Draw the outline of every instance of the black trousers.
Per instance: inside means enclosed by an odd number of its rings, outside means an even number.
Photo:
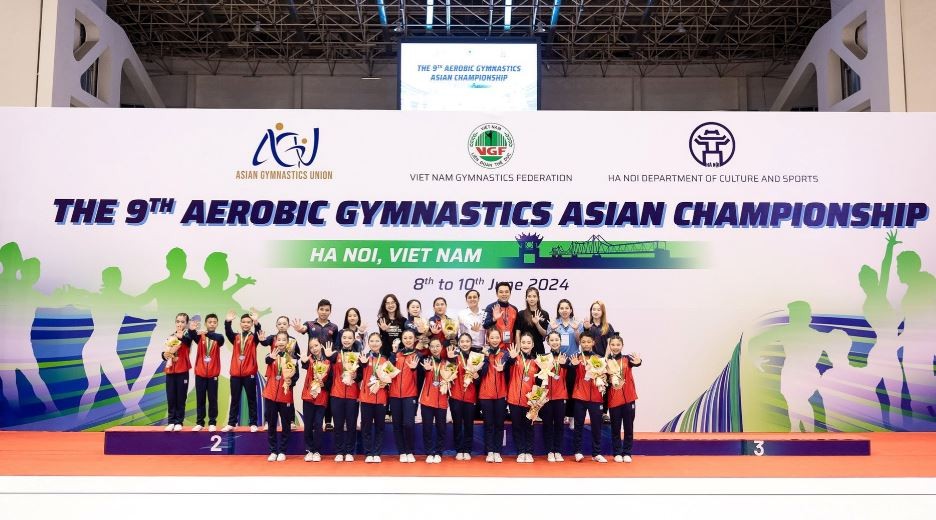
[[[288,440],[290,435],[292,423],[294,415],[294,409],[291,403],[282,403],[268,399],[264,399],[265,415],[265,419],[268,425],[268,440],[270,453],[285,454],[287,449]],[[277,432],[277,419],[279,419],[281,426],[281,432]]]
[[[449,398],[449,405],[452,413],[453,423],[453,429],[455,448],[456,453],[471,453],[472,449],[474,422],[476,404]]]
[[[511,405],[510,409],[512,425],[512,435],[515,447],[518,454],[524,453],[533,454],[533,431],[532,422],[525,416],[529,408],[516,405]]]
[[[392,419],[394,438],[399,454],[412,454],[414,450],[415,420],[417,405],[416,397],[396,398],[391,397],[389,400],[389,407]]]
[[[229,425],[234,426],[238,425],[240,413],[240,399],[242,388],[246,395],[248,410],[249,426],[257,426],[257,393],[256,380],[255,376],[230,376],[231,392],[231,399],[228,422]]]
[[[325,406],[319,405],[313,405],[311,402],[303,401],[304,437],[305,448],[308,453],[320,453],[323,434],[323,419],[325,411]]]
[[[437,408],[423,405],[420,407],[422,415],[422,428],[425,455],[441,455],[444,447],[446,423],[446,408]]]
[[[382,454],[385,425],[385,419],[387,406],[383,404],[362,403],[360,406],[361,416],[361,432],[363,444],[363,448],[366,456],[379,456]]]
[[[543,420],[543,429],[544,445],[546,453],[561,453],[564,433],[563,430],[566,404],[564,399],[549,400],[540,411],[540,416]]]
[[[170,374],[166,374],[166,387],[168,411],[168,424],[182,424],[184,420],[189,373]]]
[[[613,455],[631,455],[632,451],[634,432],[633,428],[635,416],[636,402],[632,402],[616,407],[610,408],[611,428],[611,439]],[[624,431],[623,443],[622,444],[621,434],[622,426]]]
[[[335,422],[334,435],[335,450],[336,454],[349,455],[353,455],[355,451],[356,437],[356,427],[359,405],[358,400],[335,397],[330,397],[331,407]]]
[[[205,426],[206,406],[206,397],[207,399],[207,407],[208,425],[217,425],[218,407],[218,377],[208,378],[195,375],[195,380],[197,416],[196,423],[201,426]]]
[[[504,428],[506,409],[506,399],[502,398],[500,399],[483,399],[479,401],[483,416],[484,424],[484,445],[485,453],[493,452],[500,454],[503,447]]]
[[[601,412],[601,403],[587,402],[579,400],[574,400],[574,417],[573,448],[575,453],[582,453],[582,440],[586,411],[589,416],[592,441],[592,457],[596,456],[600,454],[600,448],[602,421]]]

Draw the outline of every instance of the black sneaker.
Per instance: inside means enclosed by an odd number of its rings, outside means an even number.
[[[330,431],[334,430],[334,425],[331,423],[326,423],[324,429],[326,431]]]
[[[602,422],[605,424],[610,424],[610,417],[608,413],[602,415]]]

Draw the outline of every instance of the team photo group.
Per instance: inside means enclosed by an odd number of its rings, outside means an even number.
[[[403,306],[395,294],[387,294],[380,303],[375,326],[368,326],[357,307],[347,309],[341,326],[331,321],[332,305],[326,298],[319,301],[312,322],[280,315],[269,332],[255,312],[240,315],[228,310],[222,321],[217,314],[178,313],[164,351],[169,433],[183,430],[187,395],[193,386],[197,402],[195,430],[218,431],[218,388],[223,369],[230,382],[229,414],[219,431],[230,432],[237,426],[249,426],[250,432],[267,431],[270,462],[285,461],[291,428],[301,417],[306,462],[322,462],[325,431],[332,431],[334,462],[352,462],[361,455],[366,463],[382,462],[385,423],[390,422],[400,463],[416,463],[415,433],[419,422],[422,430],[422,459],[429,463],[441,463],[448,421],[452,424],[455,460],[466,461],[478,454],[489,463],[503,462],[505,423],[509,422],[518,463],[534,463],[534,423],[541,423],[543,446],[547,462],[562,462],[565,430],[572,429],[572,451],[564,455],[582,461],[631,462],[637,393],[631,369],[642,364],[640,355],[630,350],[608,320],[604,302],[594,301],[580,318],[567,298],[559,301],[553,316],[542,306],[537,288],[527,288],[522,310],[511,303],[512,284],[502,281],[496,285],[496,301],[482,308],[480,292],[472,289],[465,294],[465,308],[450,315],[447,299],[437,296],[425,318],[420,300],[410,300]],[[483,453],[472,450],[475,420],[483,421]],[[610,428],[612,453],[601,454],[602,428]],[[264,422],[258,420],[258,390],[262,395]],[[242,424],[241,397],[247,405],[246,424]],[[582,445],[587,423],[591,444]],[[224,350],[230,349],[230,363],[221,360]],[[356,449],[359,428],[363,450]]]

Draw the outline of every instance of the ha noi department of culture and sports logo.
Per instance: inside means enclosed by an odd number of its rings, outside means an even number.
[[[474,162],[483,168],[492,169],[500,167],[507,163],[513,156],[515,144],[512,134],[503,126],[496,123],[486,123],[477,127],[471,132],[468,142],[468,149],[469,155]]]

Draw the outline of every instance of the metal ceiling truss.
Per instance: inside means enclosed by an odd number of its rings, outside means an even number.
[[[328,63],[332,72],[336,63],[364,63],[371,71],[375,65],[396,63],[399,39],[416,37],[512,39],[531,38],[540,40],[544,65],[599,64],[604,72],[610,64],[636,65],[642,71],[660,65],[674,65],[681,73],[694,64],[716,65],[720,72],[735,64],[750,62],[787,63],[798,60],[814,32],[831,17],[829,0],[312,0],[109,0],[106,12],[123,27],[142,59],[164,64],[167,58],[191,58],[202,62],[208,71],[215,72],[220,61],[246,61],[254,71],[260,62],[284,63],[292,73],[301,63]]]

